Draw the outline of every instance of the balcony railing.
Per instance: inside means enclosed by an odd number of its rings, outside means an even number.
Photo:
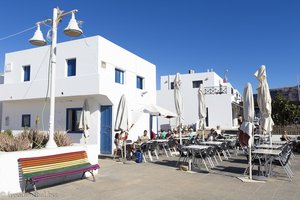
[[[205,95],[209,95],[222,94],[227,94],[227,86],[216,86],[212,87],[205,87],[204,89]]]

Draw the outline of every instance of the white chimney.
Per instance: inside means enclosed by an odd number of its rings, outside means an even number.
[[[196,72],[193,70],[188,70],[189,75],[190,74],[194,74]]]

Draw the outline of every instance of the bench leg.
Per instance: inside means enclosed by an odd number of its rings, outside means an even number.
[[[90,172],[93,178],[93,182],[95,182],[95,178],[93,172],[91,171],[86,171],[89,172]],[[86,172],[84,172],[83,173],[81,178],[82,180]]]
[[[28,182],[27,178],[26,180],[23,192],[26,193],[27,186]]]
[[[39,196],[38,195],[38,193],[36,187],[35,182],[32,182],[32,185],[34,189],[35,193],[35,197]]]
[[[38,195],[36,187],[35,182],[30,179],[31,180],[27,180],[26,178],[26,181],[23,192],[26,193],[26,191],[28,183],[29,182],[32,186],[34,190],[34,196],[37,197]]]
[[[25,187],[24,186],[24,191],[22,192],[26,193],[27,186],[28,182],[31,184],[34,190],[34,196],[37,197],[38,195],[35,184],[35,182],[31,180],[26,180]]]

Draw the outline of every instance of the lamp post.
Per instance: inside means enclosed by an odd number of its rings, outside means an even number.
[[[64,33],[69,36],[76,37],[74,36],[79,36],[82,34],[82,30],[78,26],[77,22],[76,22],[74,14],[78,10],[73,10],[65,13],[57,8],[53,8],[53,19],[47,19],[43,21],[37,23],[37,29],[33,37],[28,41],[32,44],[38,46],[42,46],[46,44],[46,42],[43,37],[42,33],[40,30],[40,24],[43,24],[51,22],[52,24],[52,34],[51,43],[50,60],[51,58],[50,67],[50,101],[49,124],[49,140],[46,145],[46,148],[53,148],[57,147],[57,146],[54,140],[54,129],[55,107],[55,79],[56,57],[57,35],[57,28],[58,24],[64,16],[72,14],[72,17],[67,28],[64,29]]]

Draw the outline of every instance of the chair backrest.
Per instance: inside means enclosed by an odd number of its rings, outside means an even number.
[[[289,149],[287,153],[282,155],[281,158],[282,163],[284,166],[288,163],[292,152],[291,153],[291,149],[290,151]]]
[[[157,141],[152,141],[154,142],[150,143],[149,148],[149,150],[153,151],[157,149],[158,143]]]
[[[176,143],[175,145],[175,140],[174,139],[170,139],[168,142],[168,146],[171,148],[175,147]]]

